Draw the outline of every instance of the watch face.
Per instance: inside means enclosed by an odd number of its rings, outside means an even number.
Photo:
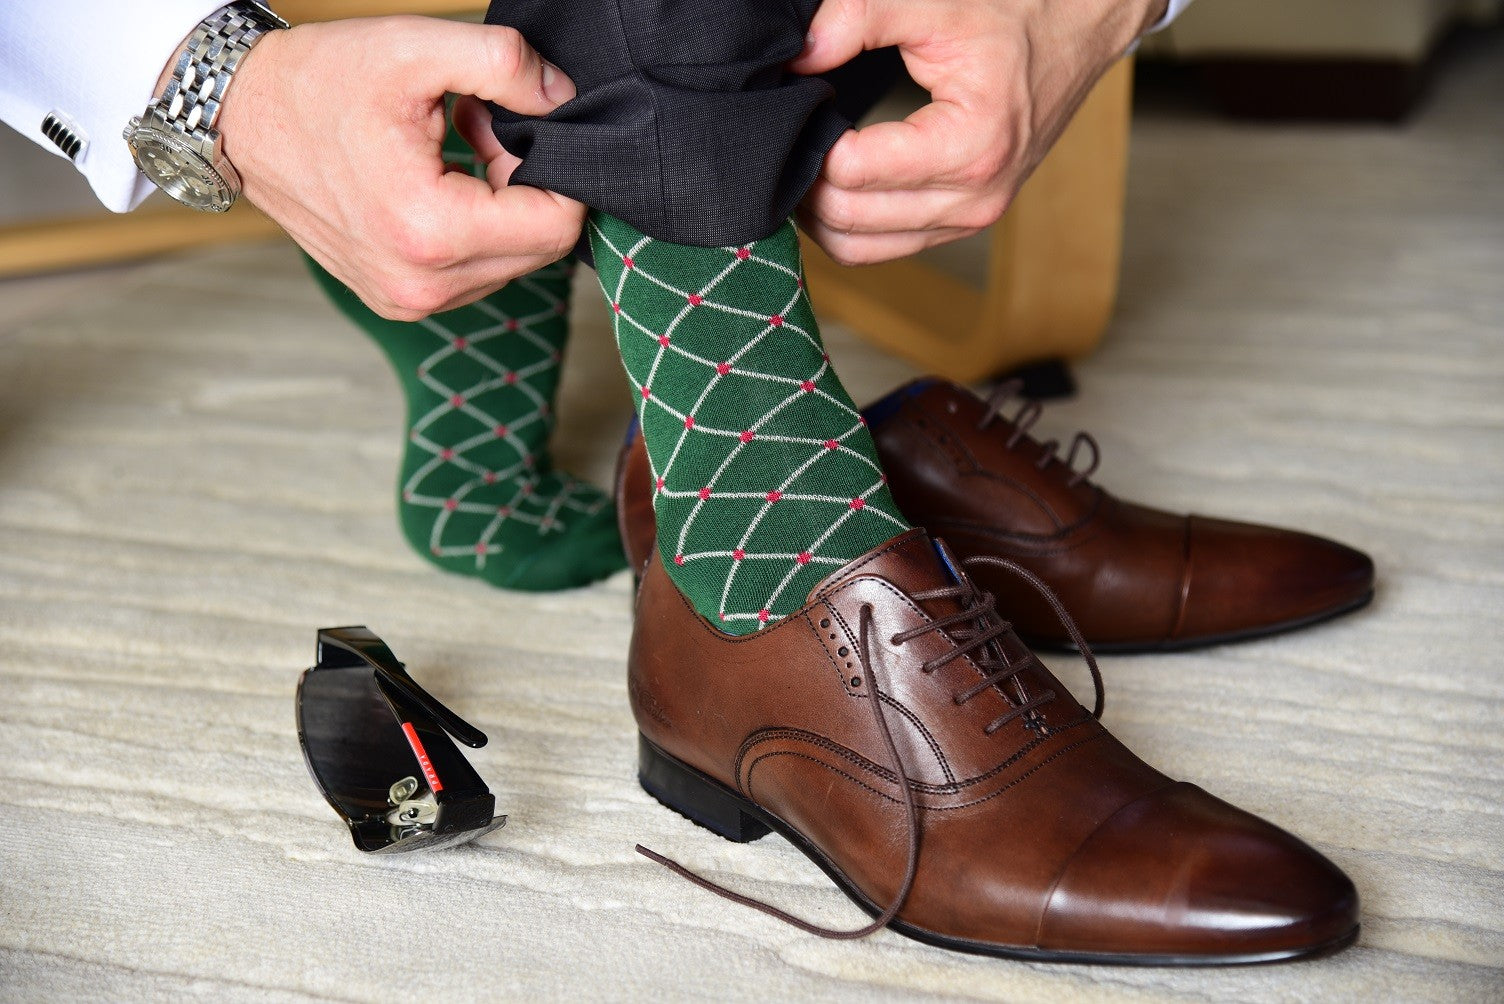
[[[213,211],[225,211],[234,199],[230,188],[223,177],[201,157],[177,143],[171,137],[152,130],[141,129],[132,137],[137,164],[148,178],[171,197],[195,209]]]

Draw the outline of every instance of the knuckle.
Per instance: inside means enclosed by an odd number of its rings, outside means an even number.
[[[506,26],[497,26],[486,32],[485,55],[490,72],[498,79],[507,79],[517,76],[526,64],[529,47],[521,33],[514,28]]]
[[[421,274],[408,274],[386,278],[381,287],[381,293],[387,312],[377,311],[392,320],[411,321],[421,320],[440,309],[448,300],[447,290],[432,277]]]
[[[825,201],[821,215],[822,222],[833,231],[844,234],[849,233],[854,229],[857,216],[854,200],[848,193],[837,191],[830,194]]]
[[[397,216],[391,227],[390,245],[397,258],[406,265],[422,268],[433,268],[442,267],[453,263],[455,255],[452,242],[442,230],[434,226],[432,220],[424,213],[411,210]]]

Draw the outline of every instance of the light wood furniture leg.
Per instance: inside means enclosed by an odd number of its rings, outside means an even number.
[[[1095,348],[1107,326],[1116,297],[1122,238],[1132,75],[1131,60],[1124,60],[1099,81],[1053,150],[1022,189],[1005,217],[990,230],[986,286],[981,290],[914,259],[858,268],[842,268],[806,239],[805,248],[812,296],[819,314],[847,323],[870,341],[941,376],[965,382],[987,378],[1025,362],[1049,358],[1079,358]]]

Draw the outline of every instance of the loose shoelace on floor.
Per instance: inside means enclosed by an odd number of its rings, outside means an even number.
[[[1082,430],[1075,434],[1064,464],[1074,472],[1068,483],[1073,487],[1088,479],[1100,463],[1100,449],[1093,436]],[[1010,400],[1021,396],[1022,381],[1010,380],[999,385],[987,399],[984,415],[977,425],[978,430],[985,429],[1001,417],[1001,412]],[[1016,427],[1005,443],[1011,449],[1015,448],[1037,421],[1044,409],[1037,400],[1025,399],[1016,414],[1007,421]],[[1058,440],[1051,439],[1041,444],[1041,454],[1035,466],[1042,471],[1056,458],[1060,444]],[[1090,464],[1083,470],[1075,472],[1075,462],[1082,445],[1089,447],[1092,454]]]
[[[1028,714],[1057,696],[1049,688],[1031,698],[1018,674],[1039,662],[1032,652],[1010,664],[1001,642],[1012,633],[1012,625],[997,615],[993,598],[964,579],[955,585],[910,594],[915,601],[950,599],[962,606],[959,612],[892,636],[890,642],[896,646],[933,631],[944,631],[955,644],[949,652],[920,666],[927,674],[966,654],[986,675],[978,684],[953,697],[958,707],[993,686],[1011,681],[1018,704],[984,728],[988,736],[1013,719]],[[892,902],[868,924],[852,930],[833,929],[811,923],[766,902],[733,891],[638,843],[637,852],[669,869],[698,886],[731,901],[757,910],[807,932],[828,939],[861,939],[885,927],[898,915],[912,888],[917,871],[920,845],[920,818],[908,772],[881,707],[880,691],[870,656],[869,639],[873,613],[872,605],[864,603],[859,610],[858,651],[860,664],[874,719],[889,754],[889,766],[903,793],[908,839],[905,875]],[[976,556],[965,560],[962,565],[989,564],[1014,572],[1035,587],[1057,613],[1090,669],[1096,693],[1094,717],[1100,718],[1106,701],[1102,677],[1090,648],[1062,603],[1036,575],[1011,561],[987,556]]]

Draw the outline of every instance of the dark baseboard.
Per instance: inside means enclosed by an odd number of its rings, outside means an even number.
[[[1265,120],[1361,120],[1400,121],[1414,108],[1425,87],[1431,61],[1414,63],[1399,60],[1371,59],[1307,59],[1223,58],[1201,61],[1198,65],[1199,75],[1210,95],[1223,111],[1236,117]]]

